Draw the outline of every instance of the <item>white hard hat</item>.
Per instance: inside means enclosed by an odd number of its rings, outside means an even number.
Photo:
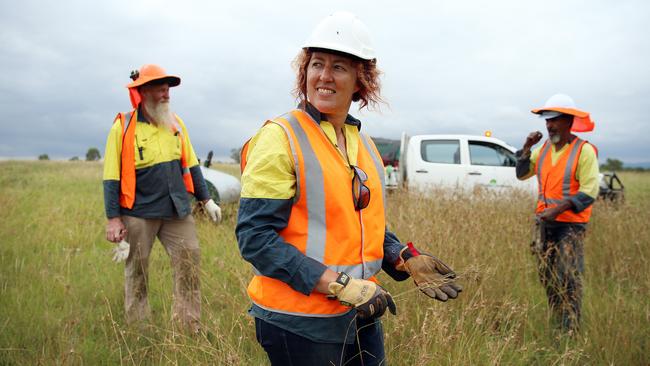
[[[571,108],[575,109],[576,108],[574,100],[569,96],[565,94],[555,94],[548,99],[544,105],[543,109],[548,108]]]
[[[333,13],[321,21],[316,27],[309,38],[302,47],[305,48],[319,48],[332,50],[347,53],[365,60],[371,60],[376,58],[374,48],[367,27],[352,13],[342,11]]]
[[[566,114],[574,116],[572,128],[571,130],[575,132],[586,132],[594,130],[595,125],[590,116],[589,113],[576,108],[574,100],[570,96],[563,94],[555,94],[548,99],[543,107],[531,110],[531,112],[540,115],[540,117],[547,119],[554,118],[562,114]]]

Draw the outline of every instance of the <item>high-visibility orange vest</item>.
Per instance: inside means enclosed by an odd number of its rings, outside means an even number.
[[[122,140],[121,163],[120,185],[121,185],[119,202],[122,207],[132,209],[135,201],[136,180],[135,157],[135,133],[137,118],[137,110],[126,113],[118,113],[115,121],[119,120],[122,127]],[[188,150],[181,132],[174,126],[173,131],[179,138],[181,142],[181,164],[184,183],[188,192],[194,193],[194,188],[192,179],[188,165]]]
[[[551,155],[551,143],[546,141],[540,151],[540,153],[535,165],[535,169],[538,181],[538,188],[539,192],[536,213],[541,213],[544,209],[554,207],[564,200],[579,193],[580,184],[576,179],[576,172],[580,154],[584,145],[588,142],[576,137],[570,144],[568,148],[559,158],[553,167]],[[591,205],[579,213],[576,213],[571,210],[567,210],[556,217],[555,221],[574,223],[587,223],[591,217],[592,207]]]
[[[294,162],[296,178],[296,193],[287,227],[278,232],[282,238],[306,255],[324,264],[336,272],[345,272],[354,278],[375,280],[374,275],[381,270],[385,229],[385,216],[384,205],[385,197],[384,172],[381,157],[371,139],[365,134],[360,135],[357,166],[369,175],[365,185],[370,189],[371,195],[369,206],[356,212],[353,202],[351,168],[325,134],[318,123],[302,110],[295,110],[266,123],[276,123],[283,128],[288,138]],[[262,275],[255,269],[255,275],[248,287],[248,294],[255,304],[270,311],[301,316],[324,317],[336,316],[349,312],[350,308],[328,298],[323,293],[313,292],[308,296],[294,290],[284,282]],[[246,166],[247,142],[242,149],[242,169]]]

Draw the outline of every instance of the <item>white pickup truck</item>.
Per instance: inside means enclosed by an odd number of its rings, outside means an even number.
[[[477,186],[483,187],[491,190],[501,191],[505,188],[517,188],[533,193],[537,192],[537,181],[533,178],[521,182],[516,178],[515,167],[516,163],[515,148],[498,139],[490,137],[473,135],[417,135],[410,137],[403,133],[400,144],[398,168],[387,177],[387,185],[395,187],[403,182],[405,187],[422,190],[432,186],[472,189]],[[396,178],[390,175],[397,174]]]

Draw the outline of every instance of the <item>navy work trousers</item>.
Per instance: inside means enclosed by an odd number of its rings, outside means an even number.
[[[272,365],[277,366],[300,366],[304,365],[315,366],[321,365],[325,366],[342,365],[350,366],[359,365],[369,366],[376,365],[386,365],[384,350],[383,330],[379,319],[364,320],[357,318],[357,333],[353,344],[329,343],[318,343],[290,332],[255,317],[256,327],[256,338],[267,353]]]
[[[540,279],[546,290],[549,305],[555,318],[561,322],[561,327],[565,330],[578,329],[581,314],[582,284],[581,277],[584,271],[583,241],[586,224],[550,223],[545,225],[544,240],[539,257],[539,273]]]

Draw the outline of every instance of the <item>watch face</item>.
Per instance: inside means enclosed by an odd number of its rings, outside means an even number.
[[[350,278],[349,277],[346,273],[342,272],[341,272],[338,277],[336,281],[345,286],[349,282]]]

